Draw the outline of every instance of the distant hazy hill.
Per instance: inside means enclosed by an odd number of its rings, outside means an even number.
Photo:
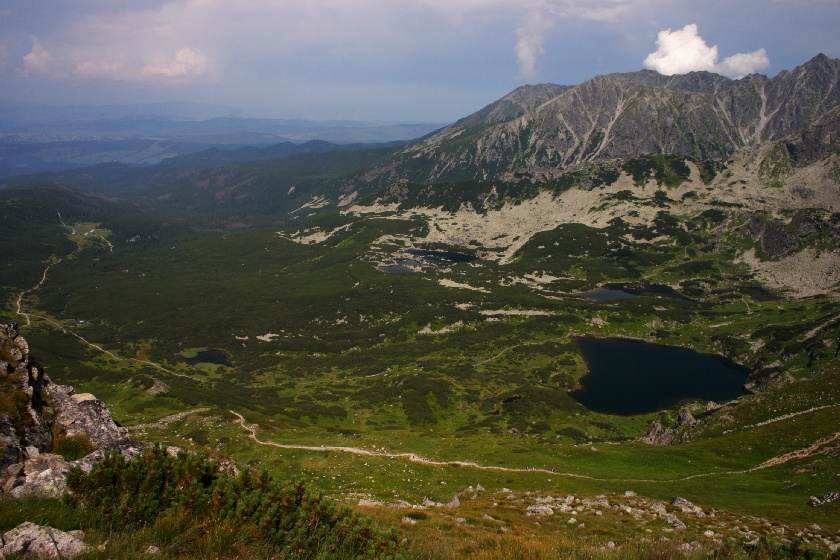
[[[186,103],[93,107],[52,107],[0,102],[0,177],[46,172],[58,172],[81,167],[114,162],[148,166],[176,157],[196,153],[215,147],[231,150],[247,147],[262,147],[280,144],[301,144],[316,140],[336,144],[373,144],[412,141],[443,127],[436,123],[389,123],[354,121],[324,121],[253,118],[220,115],[230,110]],[[226,159],[242,162],[241,153]],[[265,159],[265,154],[256,154],[255,159]],[[222,157],[218,163],[224,163],[226,158]]]

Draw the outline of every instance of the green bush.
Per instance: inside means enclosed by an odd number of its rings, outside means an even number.
[[[264,472],[258,478],[245,471],[236,477],[219,472],[218,464],[199,455],[183,453],[171,457],[161,446],[155,446],[129,462],[120,454],[109,454],[88,473],[73,467],[68,476],[69,500],[77,505],[104,530],[150,526],[161,543],[189,550],[197,526],[225,541],[232,533],[230,526],[240,526],[244,532],[255,531],[259,542],[268,543],[277,553],[289,558],[350,557],[355,558],[403,558],[406,554],[405,543],[394,530],[384,531],[377,529],[368,518],[349,508],[335,504],[308,490],[299,482],[279,483]]]

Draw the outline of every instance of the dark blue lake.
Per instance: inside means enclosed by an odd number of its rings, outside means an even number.
[[[196,365],[200,363],[210,363],[219,365],[232,366],[230,359],[230,355],[225,351],[216,349],[210,349],[206,350],[200,351],[194,357],[190,358],[180,357],[184,362],[190,365]]]
[[[418,249],[409,249],[405,252],[436,264],[445,264],[459,262],[470,262],[478,259],[476,256],[463,253],[449,251]]]
[[[649,413],[672,407],[683,401],[693,400],[714,401],[729,401],[748,393],[744,387],[748,372],[745,368],[720,356],[700,353],[686,348],[653,344],[629,339],[578,337],[576,341],[589,371],[579,380],[582,388],[569,393],[573,398],[592,411],[625,416]]]
[[[607,283],[590,291],[574,294],[587,299],[598,301],[608,301],[638,297],[642,295],[664,297],[681,301],[692,301],[681,294],[668,285],[645,282],[637,282],[633,283]]]
[[[589,291],[575,294],[586,299],[597,301],[611,301],[615,300],[640,297],[638,295],[620,288],[599,287]]]

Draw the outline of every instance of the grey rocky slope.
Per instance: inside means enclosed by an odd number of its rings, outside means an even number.
[[[382,166],[359,180],[384,186],[397,179],[425,182],[472,179],[499,179],[522,173],[540,176],[553,176],[592,162],[629,158],[652,153],[679,155],[699,161],[724,160],[741,148],[777,141],[808,127],[818,127],[827,119],[836,119],[836,110],[840,103],[840,61],[820,55],[792,71],[784,71],[772,78],[755,74],[736,80],[703,71],[670,77],[649,71],[598,76],[576,86],[537,85],[523,87],[402,152],[399,164]]]
[[[114,422],[106,405],[91,394],[76,394],[72,387],[55,384],[29,356],[27,343],[18,333],[16,324],[0,324],[0,382],[2,386],[2,400],[0,404],[0,490],[17,498],[31,493],[55,497],[64,491],[66,474],[73,464],[87,470],[109,450],[117,450],[129,457],[139,452],[143,445],[129,438],[127,430]],[[56,452],[70,447],[78,456],[80,449],[88,452],[82,458],[63,456]]]

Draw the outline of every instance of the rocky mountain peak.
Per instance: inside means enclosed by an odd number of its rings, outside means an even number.
[[[473,114],[458,121],[454,126],[473,126],[494,124],[508,121],[534,112],[543,104],[558,96],[572,87],[553,84],[523,85],[497,101],[490,104]]]
[[[403,177],[418,182],[503,178],[522,173],[545,176],[556,176],[595,162],[631,158],[653,153],[671,154],[701,161],[723,161],[739,150],[785,139],[820,121],[840,104],[840,61],[820,54],[791,72],[783,72],[772,78],[757,73],[735,80],[706,71],[668,77],[649,70],[597,76],[576,86],[545,84],[523,87],[401,152],[398,174],[384,170],[371,172],[367,176],[392,182]]]

